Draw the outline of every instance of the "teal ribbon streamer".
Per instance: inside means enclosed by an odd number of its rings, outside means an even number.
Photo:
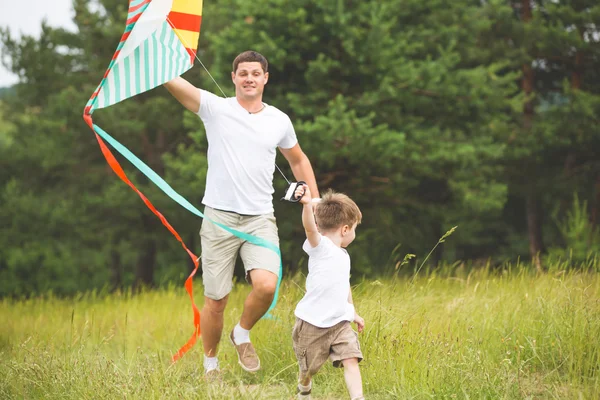
[[[264,247],[273,251],[279,256],[280,262],[279,274],[276,289],[272,303],[263,318],[270,319],[276,318],[270,313],[276,305],[278,298],[280,285],[282,277],[282,266],[281,253],[279,247],[273,243],[259,237],[239,231],[215,221],[213,221],[208,218],[187,200],[173,189],[167,182],[124,146],[98,126],[94,124],[94,130],[100,136],[137,168],[168,196],[187,210],[196,215],[211,222],[237,237],[248,242],[258,246]]]

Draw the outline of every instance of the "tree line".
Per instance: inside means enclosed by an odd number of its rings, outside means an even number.
[[[311,160],[321,189],[332,188],[354,197],[364,216],[351,249],[355,277],[399,273],[420,261],[451,226],[459,229],[432,253],[429,264],[462,260],[500,264],[507,260],[528,259],[540,270],[552,259],[566,260],[576,267],[600,252],[600,30],[600,5],[593,0],[543,1],[339,0],[222,0],[205,2],[198,55],[227,95],[234,95],[229,76],[233,57],[249,48],[267,55],[271,67],[264,100],[291,115],[302,148]],[[0,96],[0,295],[26,295],[50,291],[63,294],[103,287],[114,288],[182,282],[192,266],[179,245],[140,200],[107,166],[90,131],[81,118],[84,105],[102,77],[123,32],[128,4],[124,0],[73,1],[75,33],[43,24],[41,37],[14,36],[4,27],[0,31],[3,64],[19,76],[19,83]],[[207,143],[200,120],[184,110],[162,87],[93,114],[97,123],[146,162],[188,200],[199,206],[205,188]],[[285,270],[290,274],[305,268],[299,207],[276,201],[287,185],[283,178],[275,176],[275,203]],[[199,252],[199,218],[193,218],[124,163],[131,178],[179,232],[188,246]],[[206,72],[198,64],[184,77],[201,88],[222,94]],[[395,271],[405,253],[418,254],[417,259]]]

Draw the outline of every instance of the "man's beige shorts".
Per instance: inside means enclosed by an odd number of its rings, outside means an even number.
[[[200,232],[202,252],[202,267],[204,290],[204,295],[214,300],[220,300],[230,293],[232,289],[232,282],[235,264],[239,252],[243,262],[247,278],[250,270],[257,269],[267,270],[279,277],[280,263],[280,258],[273,250],[246,242],[213,223],[203,219]],[[262,238],[279,246],[278,232],[275,218],[273,213],[264,215],[252,216],[242,215],[232,212],[217,210],[206,206],[204,213],[207,218],[239,231]]]
[[[332,362],[334,367],[343,367],[342,360],[352,358],[357,358],[359,362],[362,361],[363,357],[358,339],[358,335],[352,328],[349,321],[343,321],[329,328],[320,328],[296,317],[296,321],[292,333],[293,346],[300,368],[302,374],[315,375],[329,357]]]

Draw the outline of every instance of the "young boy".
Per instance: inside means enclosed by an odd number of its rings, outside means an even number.
[[[363,399],[362,382],[358,364],[363,359],[357,334],[351,327],[350,322],[355,322],[360,333],[364,328],[364,320],[355,311],[352,301],[350,285],[350,258],[345,248],[355,239],[355,230],[362,216],[358,206],[346,195],[330,191],[325,194],[316,206],[314,213],[311,193],[307,185],[297,188],[296,197],[302,196],[300,201],[303,205],[302,220],[307,238],[303,246],[304,251],[309,255],[306,293],[295,309],[296,321],[292,334],[294,350],[300,367],[298,390],[298,399],[309,399],[312,387],[311,378],[330,357],[334,367],[343,367],[345,380],[351,399],[356,400]]]

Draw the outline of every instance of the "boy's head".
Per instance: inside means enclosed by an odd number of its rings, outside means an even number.
[[[315,218],[320,231],[323,233],[339,232],[342,238],[342,247],[346,247],[354,240],[356,226],[361,222],[362,216],[359,208],[353,200],[343,193],[339,193],[329,190],[322,197],[315,210]]]

